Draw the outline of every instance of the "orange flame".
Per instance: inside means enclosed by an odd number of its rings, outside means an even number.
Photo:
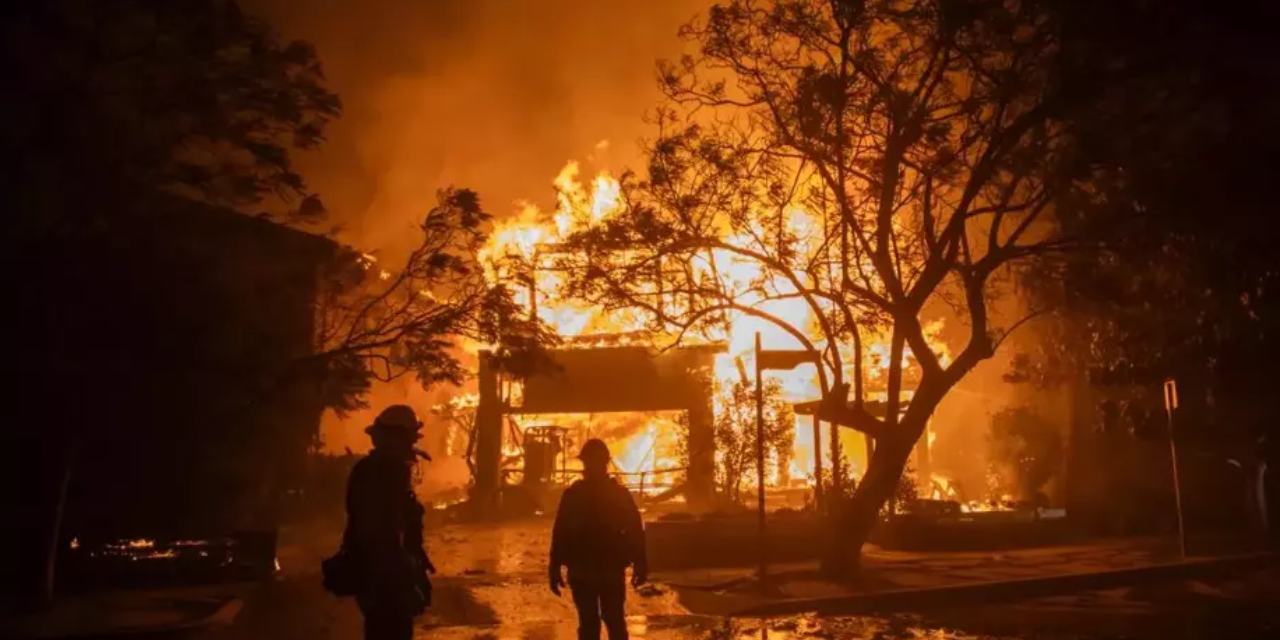
[[[638,313],[604,313],[598,308],[564,296],[564,277],[545,267],[557,244],[573,234],[585,230],[623,212],[628,204],[618,179],[602,171],[585,185],[580,179],[580,164],[570,161],[553,180],[557,192],[556,209],[550,213],[526,203],[517,215],[498,223],[480,257],[489,280],[508,284],[516,293],[516,301],[577,347],[625,343],[645,328],[644,318]],[[699,277],[719,278],[718,284],[738,298],[738,302],[779,318],[821,350],[827,345],[812,308],[798,295],[791,278],[807,283],[809,276],[800,270],[790,274],[764,273],[760,264],[719,249],[693,260],[692,268]],[[738,313],[723,332],[691,337],[695,339],[728,343],[727,353],[716,358],[715,377],[723,383],[739,376],[735,358],[750,360],[757,332],[765,349],[800,349],[805,347],[790,331],[757,317]],[[657,439],[656,431],[670,427],[652,422],[624,444],[617,465],[629,473],[657,470],[670,463],[647,453]],[[795,246],[802,255],[814,253],[821,244],[823,220],[799,205],[784,209],[788,231],[796,238]],[[817,399],[820,394],[816,367],[810,363],[789,371],[772,371],[766,374],[781,381],[784,400],[795,402]],[[793,455],[788,467],[792,478],[813,478],[815,444],[809,418],[797,419]],[[887,378],[889,351],[887,335],[863,336],[865,373],[870,391],[882,386]],[[946,366],[949,354],[940,339],[942,322],[928,324],[925,337]],[[848,345],[836,345],[843,359],[846,379],[853,376],[852,352]],[[746,245],[748,237],[726,237],[727,242]],[[760,292],[762,280],[772,295],[766,300]],[[904,363],[914,358],[909,348],[904,350]]]

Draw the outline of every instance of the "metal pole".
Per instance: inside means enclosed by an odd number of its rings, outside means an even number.
[[[766,527],[765,498],[765,458],[763,397],[762,380],[762,372],[760,360],[761,344],[761,335],[758,331],[755,335],[755,381],[757,454],[757,474],[759,538],[759,578],[763,581],[767,573],[767,563],[766,556],[767,550]]]
[[[1178,522],[1179,546],[1181,557],[1185,558],[1187,554],[1185,526],[1180,486],[1174,429],[1174,413],[1178,406],[1176,383],[1172,378],[1164,383],[1164,390],[1171,458],[1172,473]]]
[[[814,458],[815,466],[814,470],[815,484],[815,508],[818,513],[822,513],[823,501],[823,478],[822,455],[821,430],[821,422],[815,410],[812,421],[814,448]]]
[[[839,426],[832,422],[829,427],[830,437],[831,461],[832,465],[831,470],[831,474],[833,487],[832,495],[828,496],[828,500],[837,500],[837,505],[844,495],[842,487],[843,481],[843,469],[842,450],[839,435]]]

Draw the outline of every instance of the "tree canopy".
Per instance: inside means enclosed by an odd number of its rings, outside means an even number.
[[[1258,428],[1264,372],[1279,353],[1275,328],[1280,319],[1275,293],[1280,272],[1273,250],[1280,238],[1267,217],[1272,209],[1267,159],[1280,149],[1280,131],[1273,116],[1280,105],[1274,43],[1252,5],[1245,3],[1232,12],[1205,12],[1177,3],[1123,3],[1112,28],[1124,34],[1124,38],[1085,33],[1094,50],[1145,67],[1146,91],[1128,90],[1121,104],[1091,132],[1092,144],[1105,148],[1112,161],[1106,179],[1097,184],[1106,197],[1090,203],[1070,202],[1063,207],[1062,224],[1103,241],[1100,254],[1047,265],[1027,273],[1023,283],[1036,304],[1052,311],[1037,352],[1023,354],[1013,378],[1050,384],[1062,381],[1076,368],[1088,368],[1098,383],[1154,387],[1167,377],[1179,378],[1197,397],[1216,396],[1231,416],[1221,423]]]
[[[463,189],[446,189],[439,193],[437,204],[428,212],[420,226],[421,241],[402,263],[387,271],[373,256],[346,251],[325,277],[319,300],[316,350],[309,360],[324,363],[330,396],[326,404],[340,410],[363,407],[362,395],[374,380],[387,382],[411,372],[425,387],[441,381],[461,385],[468,374],[458,359],[464,341],[490,348],[503,367],[512,372],[529,371],[543,364],[541,348],[557,339],[540,321],[526,317],[504,285],[488,282],[478,261],[479,250],[487,240],[486,229],[492,217],[482,209],[477,193]]]
[[[909,454],[941,398],[1023,321],[1023,316],[997,313],[993,303],[1017,269],[1083,248],[1081,241],[1055,222],[1055,203],[1068,199],[1090,202],[1100,193],[1090,186],[1097,169],[1082,144],[1086,124],[1120,71],[1083,67],[1089,56],[1064,40],[1071,18],[1052,2],[736,0],[716,6],[681,32],[696,52],[659,68],[668,103],[658,114],[647,175],[626,182],[627,214],[594,223],[572,240],[563,268],[581,275],[575,293],[609,308],[641,308],[664,328],[706,333],[730,316],[750,316],[778,326],[804,348],[821,353],[822,418],[861,431],[875,441],[875,452],[843,522],[839,565],[848,566],[897,483]],[[929,318],[946,315],[968,328],[953,357],[929,335]],[[804,308],[803,321],[780,311],[779,303]],[[867,345],[872,336],[888,344],[887,353],[871,353]],[[868,408],[871,399],[883,403],[877,416]]]
[[[81,0],[20,3],[2,27],[7,96],[0,125],[10,157],[22,157],[9,194],[22,221],[38,227],[60,217],[102,219],[118,214],[155,189],[169,191],[224,206],[256,207],[269,200],[284,204],[273,208],[286,217],[316,219],[324,209],[291,161],[291,151],[320,145],[326,125],[340,114],[340,101],[327,87],[314,47],[302,41],[282,42],[269,25],[241,11],[234,0],[126,0],[108,3]]]

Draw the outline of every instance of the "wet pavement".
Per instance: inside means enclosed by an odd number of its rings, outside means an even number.
[[[1200,638],[1227,638],[1243,640],[1280,637],[1280,621],[1273,601],[1231,605],[1204,600],[1193,603],[1183,600],[1180,612],[1142,602],[1098,604],[1087,596],[1074,602],[1001,604],[964,611],[945,611],[889,616],[826,617],[806,615],[760,620],[723,618],[674,613],[628,616],[632,638],[659,640],[770,640],[914,640],[921,639],[990,640],[1020,638],[1030,640],[1127,638],[1173,640]],[[489,608],[491,604],[516,605],[544,599],[514,590],[498,588],[488,592],[480,591],[465,622],[455,613],[440,613],[456,603],[440,602],[435,612],[420,620],[416,637],[420,640],[549,640],[575,637],[572,609],[565,603],[558,607]],[[307,597],[287,604],[276,596],[267,608],[250,606],[229,638],[241,639],[256,638],[357,640],[360,636],[358,613],[352,603]]]
[[[965,608],[886,616],[829,616],[805,615],[757,620],[692,614],[671,587],[659,584],[628,595],[627,614],[632,637],[656,640],[712,639],[841,640],[955,639],[960,640],[1100,638],[1233,638],[1280,638],[1280,576],[1273,571],[1259,571],[1247,576],[1210,582],[1185,581]],[[575,615],[569,598],[552,596],[545,583],[545,544],[536,527],[443,528],[434,533],[430,542],[433,559],[438,567],[434,607],[419,620],[418,640],[549,640],[575,637]],[[361,637],[359,613],[352,600],[335,598],[321,589],[318,562],[336,541],[335,537],[292,548],[282,555],[283,574],[251,595],[235,625],[217,634],[219,640],[356,640]]]

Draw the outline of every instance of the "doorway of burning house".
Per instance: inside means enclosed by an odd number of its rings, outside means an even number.
[[[638,346],[619,346],[555,349],[549,355],[556,366],[522,381],[519,401],[505,402],[501,387],[501,374],[491,353],[480,353],[476,418],[476,471],[471,499],[481,510],[496,507],[502,479],[503,424],[508,413],[531,417],[541,414],[593,414],[619,412],[684,411],[688,422],[687,447],[689,457],[683,494],[691,512],[710,511],[715,501],[715,445],[712,402],[714,390],[711,373],[716,355],[726,350],[722,343],[672,348],[664,351]]]

